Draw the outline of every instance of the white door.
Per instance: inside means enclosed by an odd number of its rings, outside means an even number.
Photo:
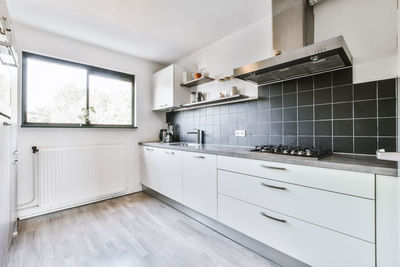
[[[217,219],[217,176],[216,157],[215,155],[195,153],[187,152],[183,152],[183,204],[191,208],[212,218]]]

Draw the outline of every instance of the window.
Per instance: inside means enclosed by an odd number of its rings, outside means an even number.
[[[34,54],[23,52],[23,90],[22,101],[23,127],[109,127],[134,128],[134,76],[127,74],[103,69],[95,67],[66,61]]]

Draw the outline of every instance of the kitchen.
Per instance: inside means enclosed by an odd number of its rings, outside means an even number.
[[[400,71],[398,43],[399,10],[396,0],[372,1],[350,0],[280,0],[180,2],[167,1],[54,1],[0,0],[1,23],[0,46],[1,55],[0,110],[1,159],[0,206],[3,214],[0,227],[0,266],[368,266],[389,267],[400,266],[399,197],[398,162],[398,78]]]

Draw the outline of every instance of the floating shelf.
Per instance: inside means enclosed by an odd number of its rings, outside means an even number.
[[[181,107],[177,109],[175,109],[175,111],[179,111],[193,109],[204,107],[220,105],[248,101],[256,100],[259,98],[255,97],[251,97],[243,95],[234,95],[234,96],[216,99],[209,100],[181,105]]]
[[[208,77],[200,77],[202,78],[195,79],[188,82],[184,83],[181,84],[182,87],[188,87],[188,88],[200,85],[201,84],[207,83],[212,81],[215,79]]]

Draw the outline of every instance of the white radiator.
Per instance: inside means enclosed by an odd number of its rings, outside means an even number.
[[[85,203],[104,198],[126,190],[126,159],[125,150],[123,145],[98,145],[100,146],[79,147],[39,148],[38,157],[39,199],[39,204],[41,208],[48,209],[56,209],[73,206],[78,204]]]

